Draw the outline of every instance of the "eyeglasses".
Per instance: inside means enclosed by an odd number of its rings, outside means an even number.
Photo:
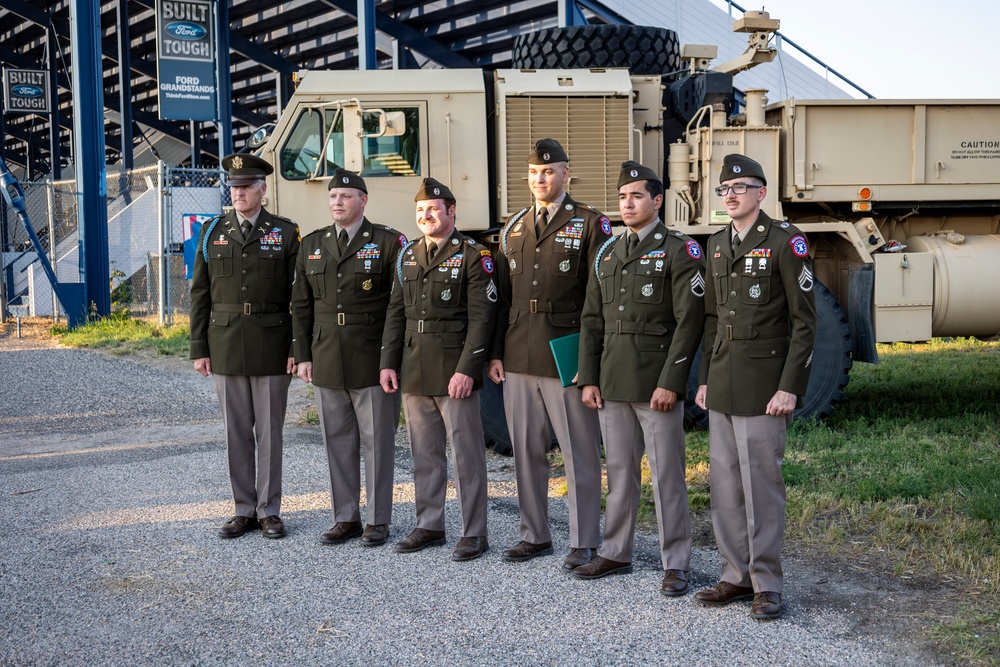
[[[715,189],[716,194],[720,196],[726,196],[730,190],[737,195],[742,195],[747,193],[749,189],[758,189],[764,187],[760,185],[754,185],[743,183],[739,183],[729,186],[720,186]]]

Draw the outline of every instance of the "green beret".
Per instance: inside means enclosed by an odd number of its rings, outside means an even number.
[[[413,201],[419,201],[441,199],[456,199],[454,195],[448,187],[440,182],[433,178],[425,178]]]
[[[226,185],[235,186],[241,186],[250,185],[258,181],[264,180],[265,176],[271,174],[274,170],[270,163],[263,159],[248,153],[238,153],[225,156],[221,161],[221,166],[228,172],[225,181]]]
[[[545,138],[536,142],[532,150],[527,159],[527,164],[540,165],[549,164],[559,162],[568,162],[569,158],[559,142],[550,138]]]
[[[720,176],[720,183],[740,177],[755,177],[760,179],[763,185],[766,185],[766,180],[763,169],[759,163],[746,156],[739,154],[729,154],[724,157],[722,169]]]
[[[655,181],[660,182],[659,177],[654,170],[644,166],[634,161],[630,160],[622,163],[617,185],[618,188],[630,183],[638,181]]]
[[[328,190],[335,188],[348,187],[360,190],[366,194],[368,193],[364,179],[359,175],[353,172],[337,167],[327,185]]]

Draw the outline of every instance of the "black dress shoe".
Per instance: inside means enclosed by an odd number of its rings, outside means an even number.
[[[587,580],[596,579],[615,574],[629,574],[633,572],[633,567],[632,563],[615,561],[598,556],[596,559],[575,569],[571,573],[573,577]]]
[[[517,562],[529,560],[536,557],[553,554],[553,549],[551,541],[539,544],[530,543],[525,541],[522,541],[513,547],[503,552],[502,557],[505,561]]]
[[[368,524],[365,528],[360,540],[363,546],[369,547],[380,546],[386,542],[389,534],[389,528],[388,524],[374,525]]]
[[[701,605],[710,606],[721,606],[726,605],[734,601],[750,599],[755,595],[752,587],[739,586],[725,581],[720,581],[717,585],[711,588],[702,590],[696,593],[694,597],[694,602]]]
[[[350,539],[358,537],[362,535],[362,526],[360,521],[355,522],[338,522],[330,530],[323,532],[319,541],[323,544],[341,544]]]
[[[781,594],[774,592],[758,592],[755,596],[752,605],[750,615],[752,619],[763,620],[774,619],[780,617],[782,610]]]
[[[665,574],[661,586],[661,594],[670,597],[683,596],[688,590],[687,574],[685,571],[676,569],[665,570]]]
[[[283,523],[279,515],[274,515],[265,517],[259,520],[263,536],[270,539],[280,539],[286,536],[286,531]]]
[[[398,553],[407,553],[416,552],[432,546],[440,546],[445,544],[445,532],[417,528],[412,531],[410,535],[395,544],[393,549]]]
[[[590,562],[593,558],[594,554],[592,548],[572,548],[562,566],[562,570],[566,572],[570,572],[581,566]]]
[[[466,561],[476,559],[486,552],[489,548],[487,537],[464,537],[460,540],[455,549],[452,556],[452,561]]]
[[[235,516],[230,519],[219,529],[217,533],[220,538],[228,539],[238,537],[242,535],[247,531],[257,529],[260,525],[256,517]]]

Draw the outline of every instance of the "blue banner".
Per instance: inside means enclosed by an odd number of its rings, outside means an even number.
[[[209,0],[158,0],[156,4],[157,30],[157,62],[159,89],[159,118],[167,120],[217,120],[217,90],[215,76],[216,37],[214,27],[212,4]]]

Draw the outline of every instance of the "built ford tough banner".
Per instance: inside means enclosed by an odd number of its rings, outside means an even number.
[[[157,39],[157,62],[159,86],[159,118],[171,120],[215,120],[217,108],[215,70],[216,37],[214,31],[212,2],[208,0],[158,0],[156,4]]]
[[[50,112],[50,100],[48,74],[45,70],[31,70],[4,68],[4,100],[6,112],[31,113],[45,114]]]

